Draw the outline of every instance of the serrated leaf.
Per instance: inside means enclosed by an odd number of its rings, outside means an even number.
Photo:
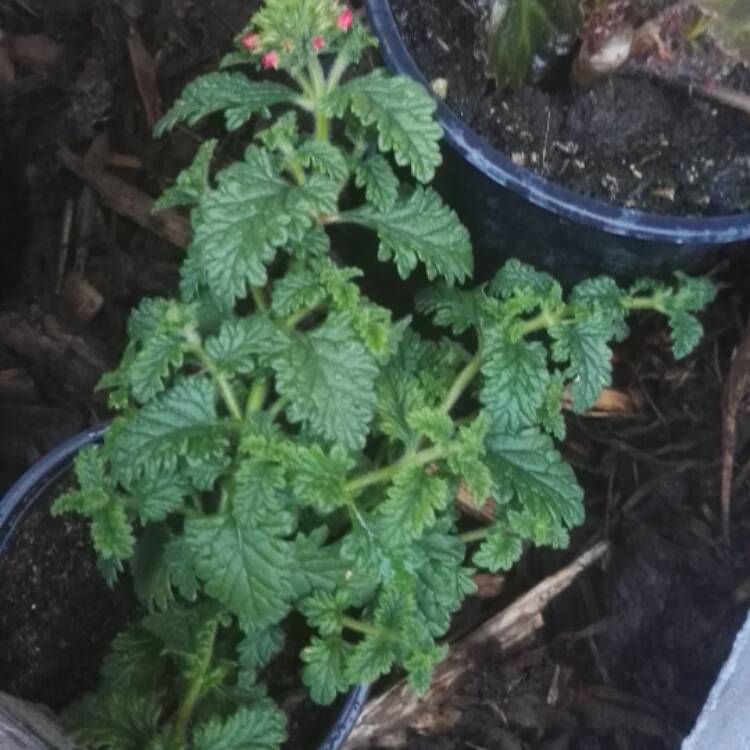
[[[604,387],[610,385],[612,374],[612,354],[608,342],[609,326],[599,315],[592,315],[577,322],[567,325],[554,326],[548,330],[553,340],[551,351],[554,361],[562,363],[569,363],[564,373],[566,378],[571,379],[572,409],[580,414],[593,405]]]
[[[330,95],[328,105],[331,113],[340,116],[349,108],[365,126],[375,125],[378,131],[378,147],[383,152],[392,152],[398,166],[409,166],[414,177],[421,182],[426,183],[432,180],[436,168],[441,162],[439,143],[443,133],[435,119],[436,103],[421,85],[404,76],[391,76],[379,68],[368,74],[354,79],[340,86]]]
[[[300,610],[307,620],[309,626],[318,629],[321,635],[328,636],[340,634],[344,628],[343,619],[347,609],[350,605],[349,599],[345,592],[338,590],[333,592],[319,591],[304,599],[300,604]]]
[[[285,536],[293,532],[296,525],[298,509],[286,491],[287,487],[285,467],[280,464],[280,457],[274,460],[260,456],[252,455],[242,461],[235,473],[235,492],[234,497],[235,513],[251,525],[264,528],[267,533],[279,536]]]
[[[520,434],[491,433],[486,440],[487,453],[486,462],[492,473],[495,492],[498,497],[515,503],[537,517],[547,519],[553,525],[572,527],[583,521],[583,493],[570,466],[564,462],[548,436],[531,429]]]
[[[266,666],[274,656],[283,650],[285,637],[283,631],[278,625],[254,630],[247,632],[238,645],[238,654],[240,667],[247,672],[254,672]]]
[[[349,175],[349,166],[346,158],[341,150],[331,142],[314,139],[309,139],[300,145],[297,151],[297,156],[305,168],[311,167],[326,175],[339,183],[346,181]]]
[[[155,202],[152,211],[157,212],[173,206],[192,206],[197,204],[209,188],[209,170],[211,161],[218,142],[216,139],[210,139],[201,144],[192,163],[178,175],[174,185],[166,189],[159,199]]]
[[[368,206],[341,214],[344,219],[367,227],[377,232],[380,240],[378,258],[385,261],[394,259],[400,276],[405,279],[417,266],[418,262],[424,263],[429,280],[441,277],[449,284],[462,281],[472,273],[473,262],[471,245],[468,233],[453,210],[443,203],[437,193],[430,189],[416,188],[408,198],[400,200],[385,212]]]
[[[133,582],[133,590],[140,604],[150,611],[157,609],[164,610],[174,602],[174,594],[169,569],[166,563],[166,549],[172,538],[167,525],[163,523],[151,523],[144,528],[138,536],[133,557],[130,563],[130,571]]]
[[[375,360],[344,323],[339,321],[328,321],[310,333],[296,334],[287,352],[274,361],[279,394],[290,398],[286,413],[292,423],[302,423],[315,435],[339,444],[346,449],[357,449],[363,446],[376,405],[374,384],[378,372]]]
[[[286,737],[286,718],[282,712],[269,702],[259,706],[241,708],[224,720],[217,719],[201,724],[194,729],[192,750],[277,750]]]
[[[377,427],[384,434],[390,437],[401,441],[408,447],[415,447],[418,436],[408,419],[409,414],[424,406],[426,402],[426,395],[420,385],[417,377],[404,372],[397,365],[391,364],[380,376],[377,383]]]
[[[672,350],[675,358],[679,359],[685,357],[698,345],[703,333],[703,328],[699,320],[693,315],[687,312],[680,311],[669,316],[669,321],[672,337]]]
[[[427,314],[431,314],[436,325],[450,328],[455,335],[460,335],[469,329],[478,326],[480,319],[480,292],[474,290],[470,291],[448,287],[444,284],[435,284],[421,291],[416,300],[417,311]]]
[[[387,499],[378,508],[378,513],[394,536],[406,540],[418,538],[426,528],[435,524],[436,512],[444,510],[450,505],[452,498],[451,488],[444,478],[428,472],[425,467],[408,466],[397,473],[387,493]]]
[[[427,437],[432,442],[436,444],[443,444],[448,442],[454,433],[454,423],[450,416],[443,410],[438,408],[420,407],[409,412],[407,416],[407,422],[410,428],[416,432]]]
[[[536,423],[538,412],[544,400],[550,377],[546,350],[540,342],[521,339],[515,341],[500,327],[487,330],[481,353],[482,359],[481,369],[482,381],[480,396],[488,422],[492,429],[511,432]]]
[[[316,186],[296,187],[279,175],[268,153],[251,146],[246,150],[244,162],[235,163],[217,175],[217,188],[209,193],[193,213],[194,238],[188,250],[188,257],[195,257],[209,289],[220,298],[236,298],[246,296],[248,285],[263,286],[267,280],[266,265],[272,261],[278,248],[291,239],[301,239],[311,224],[316,205],[312,192]]]
[[[135,355],[127,370],[127,380],[133,395],[140,403],[146,403],[165,388],[165,380],[172,370],[177,370],[182,366],[184,357],[184,337],[181,331],[170,327],[165,327],[157,331],[146,339]]]
[[[366,200],[379,210],[386,211],[393,207],[397,200],[399,189],[399,180],[387,159],[378,153],[356,164],[355,171],[355,184],[360,188],[364,188]]]
[[[500,88],[508,86],[516,88],[525,83],[537,80],[559,56],[566,54],[576,40],[580,21],[580,4],[575,0],[498,0],[492,4],[487,24],[487,47],[488,69]]]
[[[113,500],[100,509],[92,516],[91,525],[91,535],[95,550],[104,559],[127,560],[133,555],[135,540],[132,527],[123,506]]]
[[[164,664],[161,660],[162,645],[160,641],[139,625],[132,625],[116,635],[111,644],[109,653],[105,656],[101,669],[101,677],[110,692],[117,693],[131,690],[141,693],[154,692],[159,676]]]
[[[351,644],[346,643],[338,636],[323,638],[314,637],[308,646],[303,649],[301,657],[305,665],[302,671],[302,681],[309,690],[312,700],[321,705],[328,705],[332,703],[338,693],[344,691],[350,683],[345,674],[346,663],[352,649]]]
[[[434,668],[438,663],[444,659],[448,652],[448,645],[439,646],[434,644],[431,649],[423,649],[412,652],[404,661],[403,665],[407,672],[407,677],[409,685],[417,694],[421,694],[427,691],[430,684]]]
[[[473,557],[473,563],[479,567],[495,572],[502,570],[507,571],[517,562],[523,551],[522,541],[519,537],[508,533],[508,530],[499,524],[494,524],[478,550]]]
[[[216,398],[213,383],[201,377],[194,376],[178,379],[172,388],[132,415],[123,417],[111,446],[113,472],[125,481],[132,481],[145,472],[151,475],[175,471],[179,458],[190,454],[194,461],[202,457],[209,458],[225,450],[226,442],[216,408]]]
[[[516,259],[509,259],[500,269],[490,283],[488,290],[490,294],[506,299],[517,295],[530,296],[551,302],[558,301],[562,298],[562,290],[558,282],[548,273],[536,270],[535,268]]]
[[[472,421],[460,427],[457,438],[451,445],[448,457],[448,466],[457,478],[461,479],[466,490],[477,506],[481,505],[491,492],[492,484],[491,474],[485,462],[485,448],[484,443],[487,428],[484,416],[480,415]]]
[[[324,513],[330,512],[345,505],[350,499],[345,487],[347,475],[355,466],[355,461],[339,446],[335,446],[327,453],[314,444],[308,447],[304,446],[299,447],[295,455],[294,472],[292,480],[295,493],[300,500]]]
[[[267,363],[270,356],[279,351],[286,345],[285,339],[270,321],[262,314],[238,319],[225,320],[216,335],[206,339],[204,346],[206,353],[221,372],[229,374],[252,372],[256,365],[256,357]]]
[[[272,310],[280,316],[288,316],[295,312],[321,303],[326,298],[326,290],[321,284],[319,275],[311,270],[307,269],[299,271],[290,271],[281,278],[274,284],[272,296]]]
[[[625,321],[626,315],[626,310],[622,302],[624,295],[614,280],[608,277],[599,277],[588,279],[578,284],[573,290],[570,297],[571,303],[575,305],[584,305],[600,317],[606,324],[609,330],[607,336],[618,341],[624,340],[629,330]]]
[[[268,81],[258,82],[249,80],[243,73],[216,72],[199,77],[187,85],[174,105],[156,124],[154,131],[155,137],[160,137],[180,121],[192,126],[205,116],[220,111],[224,111],[227,130],[239,129],[254,113],[264,112],[267,108],[276,104],[295,101],[297,95],[293,90],[283,85]]]
[[[354,646],[347,660],[345,670],[346,680],[348,684],[366,683],[373,682],[390,671],[396,658],[396,644],[385,635],[379,636],[367,636]]]
[[[63,718],[72,739],[84,746],[114,750],[142,750],[158,733],[162,710],[157,693],[150,691],[142,693],[131,688],[127,691],[88,695],[80,701],[66,709]]]
[[[260,530],[231,518],[211,517],[200,519],[188,519],[185,523],[184,533],[185,543],[192,556],[192,564],[207,593],[237,616],[243,628],[251,630],[276,624],[288,612],[291,593],[288,570],[289,560],[288,544]]]

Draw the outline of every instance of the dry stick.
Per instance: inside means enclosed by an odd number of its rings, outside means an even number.
[[[399,682],[367,705],[357,726],[344,746],[344,750],[357,750],[371,747],[386,727],[388,731],[398,732],[410,724],[424,707],[439,694],[450,689],[457,679],[466,673],[467,665],[472,663],[470,656],[477,648],[489,643],[496,643],[507,648],[530,636],[543,625],[542,612],[550,601],[571,585],[578,575],[604,557],[610,549],[608,542],[599,542],[563,569],[543,581],[507,608],[487,621],[467,636],[453,645],[446,659],[435,668],[432,681],[426,693],[421,696],[416,695],[404,681]]]
[[[730,516],[736,442],[736,425],[738,409],[750,386],[750,321],[746,327],[740,342],[733,352],[729,374],[725,385],[723,398],[722,437],[721,478],[721,524],[724,540],[728,544],[730,540]]]
[[[5,750],[75,750],[75,747],[66,740],[56,717],[44,707],[24,702],[0,692],[0,749]]]
[[[94,189],[104,203],[117,213],[130,219],[140,226],[182,249],[186,248],[191,238],[191,228],[188,220],[174,210],[168,209],[155,214],[151,213],[153,202],[151,197],[124,181],[96,167],[87,164],[67,148],[63,147],[58,150],[57,155],[62,164]]]

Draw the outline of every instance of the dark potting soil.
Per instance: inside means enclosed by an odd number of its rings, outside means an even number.
[[[87,522],[81,518],[70,514],[54,518],[49,514],[49,502],[65,488],[60,482],[49,490],[49,499],[24,519],[17,530],[9,552],[0,559],[0,690],[30,701],[42,703],[57,711],[96,687],[101,662],[111,641],[133,615],[134,601],[126,586],[109,589],[97,569]]]
[[[750,210],[750,132],[747,115],[641,76],[618,75],[588,90],[569,87],[565,70],[549,85],[527,86],[515,91],[498,90],[486,77],[482,62],[477,55],[479,22],[472,0],[390,0],[394,16],[408,47],[427,80],[446,79],[448,106],[466,123],[516,163],[582,194],[620,205],[668,214],[712,216]],[[732,85],[750,92],[750,68],[737,67]]]
[[[99,670],[113,637],[136,617],[137,605],[128,580],[110,590],[97,569],[87,521],[75,515],[51,516],[48,505],[69,486],[72,478],[66,477],[48,489],[48,498],[22,521],[9,550],[0,560],[0,690],[29,701],[44,704],[58,712],[97,687]],[[289,738],[284,747],[293,750],[317,747],[333,724],[343,699],[329,707],[315,706],[300,685],[300,661],[298,655],[308,635],[300,622],[289,627],[288,649],[274,660],[267,670],[269,692],[287,713]]]

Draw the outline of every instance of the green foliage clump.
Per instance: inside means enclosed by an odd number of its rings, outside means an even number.
[[[216,72],[192,82],[156,129],[161,134],[177,123],[220,113],[231,131],[256,114],[267,119],[240,160],[212,174],[216,142],[208,140],[158,205],[189,205],[195,233],[182,269],[180,297],[145,301],[132,313],[123,363],[102,381],[118,414],[102,444],[82,450],[74,463],[79,486],[56,501],[54,513],[76,512],[87,517],[102,573],[113,583],[127,567],[145,615],[116,638],[102,668],[101,685],[68,712],[75,737],[85,747],[113,750],[273,750],[285,739],[285,719],[264,686],[263,671],[284,646],[284,621],[294,611],[304,616],[312,635],[302,651],[302,680],[315,701],[326,705],[348,687],[402,668],[416,690],[426,689],[452,614],[473,589],[473,568],[509,569],[528,543],[562,546],[583,516],[582,491],[554,445],[565,433],[560,396],[569,385],[575,411],[588,409],[611,377],[610,341],[624,339],[631,310],[652,309],[669,316],[678,357],[694,346],[701,332],[694,313],[713,297],[709,283],[679,276],[675,284],[645,282],[623,291],[608,277],[585,282],[566,297],[552,277],[511,261],[490,282],[471,290],[454,286],[471,276],[472,264],[468,233],[433,190],[403,179],[407,169],[416,182],[427,183],[440,159],[433,101],[415,83],[377,71],[344,82],[344,74],[371,42],[364,28],[333,0],[269,0],[226,64],[256,63],[285,70],[292,85],[251,80],[240,72]],[[365,297],[356,282],[363,272],[334,262],[327,227],[344,223],[360,224],[379,235],[381,261],[392,261],[404,278],[420,265],[436,283],[420,295],[416,310],[447,330],[440,342],[421,337],[411,325]],[[477,505],[491,497],[493,525],[460,532],[454,500],[460,483]],[[318,57],[327,52],[335,57],[325,70]]]

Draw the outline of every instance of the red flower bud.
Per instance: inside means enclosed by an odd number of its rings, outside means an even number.
[[[261,60],[261,64],[264,69],[271,69],[269,68],[277,69],[279,62],[279,54],[275,51],[270,51],[262,56]]]
[[[259,41],[259,35],[256,33],[248,33],[243,35],[240,41],[241,46],[247,50],[251,51],[255,49]]]
[[[312,46],[316,50],[321,50],[325,44],[324,39],[320,36],[314,36],[311,41]]]
[[[343,31],[347,31],[351,26],[353,22],[353,13],[349,8],[345,8],[336,18],[336,24],[339,29]]]

